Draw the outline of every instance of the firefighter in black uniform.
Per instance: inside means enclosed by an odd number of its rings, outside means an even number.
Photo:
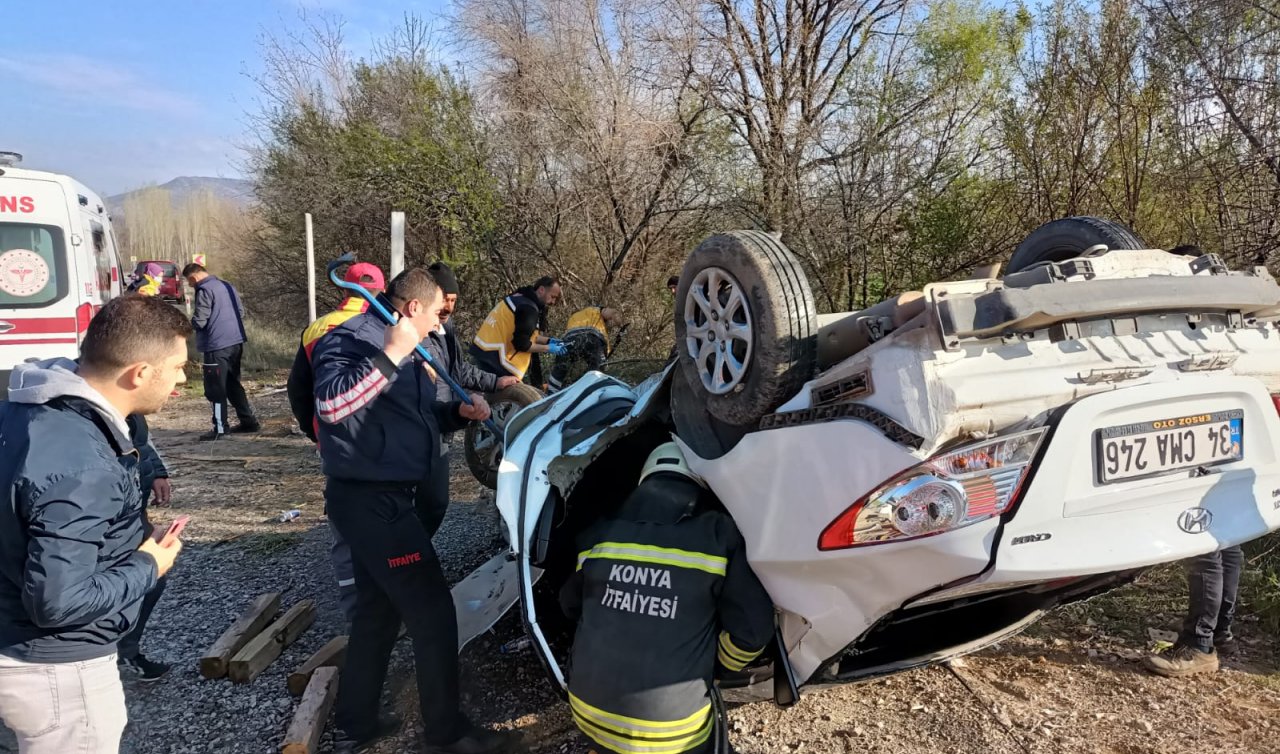
[[[578,570],[560,593],[565,612],[578,623],[572,654],[569,681],[570,703],[576,726],[602,750],[616,753],[676,754],[713,751],[716,725],[711,695],[717,663],[730,671],[740,671],[763,651],[773,635],[773,604],[748,564],[743,540],[730,517],[708,506],[710,493],[688,466],[677,444],[668,442],[652,452],[641,474],[640,483],[614,516],[590,527],[579,540]]]

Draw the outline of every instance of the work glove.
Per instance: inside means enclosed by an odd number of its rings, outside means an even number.
[[[548,346],[549,353],[555,356],[564,356],[569,354],[569,345],[560,339],[550,339]]]

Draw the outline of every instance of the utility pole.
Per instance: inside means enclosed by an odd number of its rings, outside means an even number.
[[[403,271],[405,266],[405,213],[400,211],[392,211],[391,216],[391,240],[390,263],[390,274],[393,278]]]
[[[315,321],[317,317],[316,306],[316,295],[315,256],[313,232],[313,223],[311,213],[305,213],[305,220],[306,247],[307,261],[308,307],[309,322]]]

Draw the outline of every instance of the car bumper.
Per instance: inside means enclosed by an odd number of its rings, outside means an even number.
[[[1197,380],[1193,391],[1187,383],[1142,386],[1094,396],[1079,401],[1063,413],[1019,503],[1001,528],[994,566],[968,585],[927,599],[941,599],[966,591],[996,589],[1018,584],[1133,570],[1188,558],[1260,538],[1280,527],[1280,420],[1265,388],[1255,379],[1237,377],[1213,377]],[[1244,409],[1244,459],[1234,463],[1113,484],[1099,483],[1094,467],[1096,429],[1124,423],[1230,409]]]

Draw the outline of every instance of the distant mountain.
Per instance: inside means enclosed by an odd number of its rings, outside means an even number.
[[[254,184],[250,181],[241,179],[210,177],[182,176],[156,187],[169,191],[174,205],[180,205],[189,197],[201,191],[209,191],[218,197],[246,206],[254,202]],[[138,189],[106,198],[106,202],[113,214],[118,215],[123,213],[125,199],[146,189]]]

